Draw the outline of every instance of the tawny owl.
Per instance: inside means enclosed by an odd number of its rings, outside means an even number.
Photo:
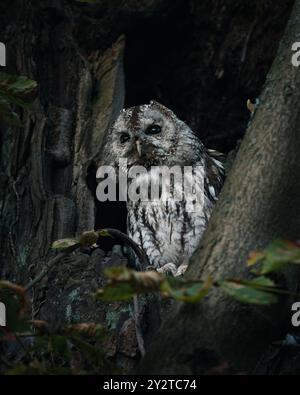
[[[187,210],[185,196],[180,200],[172,198],[175,193],[169,195],[169,199],[160,201],[142,200],[133,201],[127,198],[127,208],[128,212],[127,221],[128,235],[143,249],[147,256],[151,266],[160,271],[166,267],[170,268],[174,275],[174,270],[185,264],[196,248],[206,227],[214,203],[222,186],[224,177],[223,156],[215,151],[206,149],[194,132],[169,109],[157,102],[151,100],[150,104],[137,106],[122,111],[105,138],[101,156],[101,164],[119,167],[119,158],[126,158],[129,169],[134,166],[142,166],[148,171],[148,181],[156,173],[149,170],[161,166],[198,169],[192,174],[198,177],[196,181],[202,186],[200,199],[203,203],[195,210]],[[174,186],[169,191],[174,191]]]

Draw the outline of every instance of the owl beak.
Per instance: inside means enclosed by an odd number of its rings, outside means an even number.
[[[142,155],[141,147],[141,143],[138,139],[136,142],[137,151],[140,158]]]

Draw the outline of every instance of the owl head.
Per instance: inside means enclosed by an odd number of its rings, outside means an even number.
[[[193,165],[201,159],[204,149],[203,145],[198,138],[192,131],[183,121],[179,120],[173,112],[158,102],[152,101],[149,104],[137,106],[122,111],[107,134],[102,147],[101,154],[101,165],[116,166],[120,158],[126,158],[128,166],[137,165],[141,165],[145,167],[156,166],[170,166],[174,165],[185,166]]]

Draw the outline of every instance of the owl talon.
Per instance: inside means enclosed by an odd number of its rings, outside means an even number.
[[[164,274],[171,274],[175,277],[177,272],[177,268],[174,264],[170,262],[157,269],[157,272]]]
[[[184,263],[180,265],[177,269],[177,271],[175,277],[178,277],[183,275],[187,269],[188,268],[188,264]]]
[[[177,266],[171,262],[166,264],[160,268],[157,269],[157,272],[164,274],[171,274],[175,277],[177,277],[182,276],[185,272],[188,266],[188,264],[186,263],[181,264],[179,267],[175,267]]]

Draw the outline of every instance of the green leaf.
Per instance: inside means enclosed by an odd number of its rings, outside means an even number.
[[[269,278],[264,276],[260,276],[252,280],[246,281],[248,280],[243,281],[243,284],[248,284],[252,286],[262,287],[266,287],[270,288],[271,287],[275,287],[275,285],[274,281]]]
[[[75,239],[68,238],[64,239],[61,239],[54,242],[53,241],[52,248],[55,249],[65,249],[74,245],[78,244],[79,242],[79,240]]]
[[[300,246],[296,243],[291,242],[286,240],[277,240],[273,242],[263,251],[264,257],[262,261],[261,267],[254,272],[261,274],[265,274],[274,272],[280,270],[281,268],[289,263],[300,264]]]
[[[265,274],[276,271],[280,269],[285,265],[289,263],[300,264],[300,246],[297,244],[289,241],[283,240],[276,240],[268,246],[265,252],[265,259],[263,260],[262,267],[259,274]]]
[[[133,297],[136,292],[131,284],[121,283],[120,284],[108,285],[105,287],[96,291],[95,296],[100,299],[106,301],[118,301],[129,300]]]
[[[206,296],[213,284],[213,281],[211,277],[208,277],[206,281],[199,283],[200,282],[194,283],[183,283],[175,285],[175,287],[172,286],[172,280],[168,279],[163,282],[160,287],[160,291],[164,293],[167,296],[169,296],[177,300],[187,302],[195,302],[201,300],[205,296]]]
[[[219,281],[218,284],[223,291],[227,294],[240,302],[261,305],[268,305],[277,303],[278,299],[276,295],[271,292],[273,283],[268,281],[269,279],[262,278],[251,281],[245,281],[247,282],[231,280]],[[269,285],[270,289],[266,290]],[[264,288],[260,289],[261,285]]]
[[[250,254],[247,260],[247,266],[252,266],[256,264],[260,264],[258,267],[252,270],[252,273],[257,274],[265,275],[265,274],[277,271],[287,264],[300,264],[300,246],[299,242],[293,242],[286,240],[274,240],[264,251],[255,251]]]

